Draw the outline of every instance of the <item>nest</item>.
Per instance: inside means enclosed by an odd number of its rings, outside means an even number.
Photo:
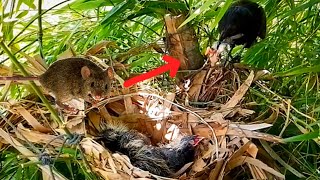
[[[57,147],[70,146],[79,146],[85,156],[87,167],[105,179],[133,179],[137,178],[152,179],[169,179],[158,176],[134,167],[127,156],[117,153],[113,153],[94,140],[96,135],[102,131],[104,124],[124,124],[129,127],[147,135],[154,144],[165,144],[175,139],[181,134],[194,134],[206,137],[198,147],[194,162],[187,164],[175,174],[175,179],[219,179],[231,177],[262,179],[284,179],[284,175],[278,172],[278,168],[274,164],[272,159],[263,150],[258,148],[258,139],[262,144],[266,141],[277,143],[282,143],[281,138],[257,131],[257,130],[272,126],[264,122],[271,122],[276,119],[277,110],[273,111],[271,117],[262,123],[248,124],[242,122],[250,120],[255,113],[253,109],[254,103],[248,101],[245,96],[249,88],[259,77],[259,73],[245,69],[237,68],[231,70],[215,66],[209,65],[192,75],[189,79],[179,86],[180,90],[176,93],[147,88],[147,81],[127,90],[114,87],[110,98],[100,103],[99,109],[92,107],[73,115],[64,114],[65,125],[70,132],[84,135],[84,138],[76,138],[72,141],[68,140],[56,132],[64,134],[63,128],[54,122],[50,121],[50,114],[46,107],[39,103],[39,99],[32,95],[18,101],[10,101],[1,104],[8,112],[1,122],[0,136],[1,146],[11,145],[32,161],[39,161],[37,151],[30,151],[25,144],[29,143],[43,145],[44,151],[52,156],[64,157],[68,155],[57,153]],[[44,164],[38,166],[48,175],[51,175],[49,167]],[[54,179],[66,179],[60,174],[53,170]]]

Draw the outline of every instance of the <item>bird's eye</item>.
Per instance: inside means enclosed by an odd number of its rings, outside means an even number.
[[[92,82],[91,85],[91,87],[94,87],[94,82]]]

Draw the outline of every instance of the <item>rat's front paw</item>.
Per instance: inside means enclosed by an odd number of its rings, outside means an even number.
[[[74,115],[78,114],[79,110],[71,106],[66,106],[68,107],[64,108],[64,111],[69,114]]]
[[[64,104],[65,103],[61,103],[57,104],[59,108],[63,110],[65,112],[69,114],[70,114],[74,115],[78,113],[80,111],[78,109],[72,106]]]
[[[94,100],[91,102],[91,106],[95,108],[98,108],[98,105],[99,101],[95,100]]]

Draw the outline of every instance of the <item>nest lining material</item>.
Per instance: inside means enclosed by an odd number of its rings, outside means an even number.
[[[183,179],[194,179],[203,178],[216,179],[230,175],[241,166],[245,166],[246,173],[255,179],[267,179],[271,177],[278,179],[284,179],[284,175],[278,172],[276,167],[271,166],[270,160],[263,162],[257,158],[259,153],[258,148],[250,139],[258,139],[278,143],[282,142],[281,138],[256,131],[271,126],[267,123],[253,124],[243,124],[230,121],[236,119],[247,119],[250,115],[254,114],[254,110],[243,108],[241,104],[245,95],[255,78],[255,73],[252,71],[246,75],[246,79],[242,81],[240,75],[235,71],[226,73],[220,69],[208,68],[199,72],[192,78],[189,89],[179,95],[175,93],[167,93],[163,96],[146,92],[129,89],[123,90],[121,95],[117,95],[113,92],[113,98],[107,100],[108,104],[101,107],[99,112],[94,109],[90,109],[86,113],[82,111],[76,116],[64,116],[67,121],[66,126],[73,132],[85,134],[86,138],[81,141],[80,146],[86,156],[88,164],[93,171],[99,173],[104,179],[115,179],[150,178],[163,179],[167,178],[157,176],[133,167],[127,157],[118,153],[111,153],[101,145],[94,141],[94,137],[101,129],[103,123],[122,123],[145,134],[149,135],[153,143],[165,143],[179,134],[196,134],[209,139],[199,146],[196,157],[193,163],[187,165],[176,174],[176,178]],[[2,146],[9,143],[27,157],[36,157],[36,155],[18,142],[26,141],[37,144],[51,144],[46,146],[53,154],[58,153],[51,147],[60,147],[64,144],[64,140],[54,135],[53,130],[64,133],[56,124],[49,121],[49,115],[47,109],[39,104],[31,98],[15,102],[8,102],[1,105],[9,111],[6,117],[17,127],[15,134],[3,131],[9,125],[2,121],[0,135],[3,139]],[[191,102],[212,101],[220,106],[196,108],[190,106]],[[65,178],[54,170],[55,179],[63,179]],[[45,174],[51,175],[46,167],[39,165]],[[179,104],[172,103],[175,99],[186,99]],[[226,74],[232,75],[226,79],[233,81],[227,84],[224,78]],[[270,117],[277,118],[272,114],[280,111],[275,109]],[[32,161],[37,161],[37,158],[28,158]],[[83,117],[87,117],[87,121],[83,121]],[[153,119],[164,119],[162,121]],[[268,118],[268,122],[273,120]]]

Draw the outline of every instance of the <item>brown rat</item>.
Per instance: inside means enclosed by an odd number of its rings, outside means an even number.
[[[75,99],[81,98],[88,102],[100,100],[107,96],[110,91],[111,85],[111,81],[113,77],[113,72],[111,68],[104,70],[98,66],[94,63],[86,59],[82,58],[69,58],[61,60],[55,62],[49,67],[47,71],[38,77],[20,77],[16,79],[13,77],[0,77],[0,80],[39,80],[40,84],[44,87],[44,89],[50,93],[55,97],[58,106],[65,107],[64,103],[69,101]]]

